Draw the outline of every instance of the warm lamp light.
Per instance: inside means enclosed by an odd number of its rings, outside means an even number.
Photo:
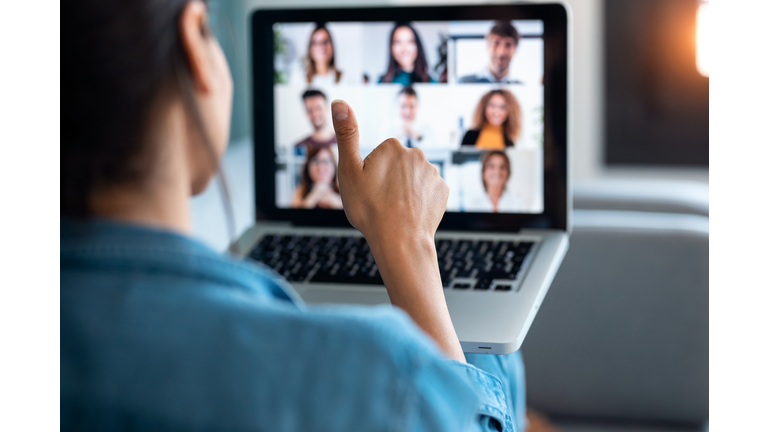
[[[696,45],[696,59],[698,71],[702,76],[709,77],[710,55],[710,27],[709,4],[708,2],[702,2],[699,6],[697,18]]]

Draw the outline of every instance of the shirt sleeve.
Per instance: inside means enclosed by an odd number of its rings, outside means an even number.
[[[389,327],[398,333],[404,351],[409,352],[411,393],[403,399],[409,400],[409,408],[404,410],[407,426],[398,429],[412,431],[450,430],[471,431],[500,431],[511,432],[515,430],[512,416],[500,378],[471,364],[445,358],[433,340],[422,331],[404,312],[397,310],[398,323]]]
[[[415,384],[423,403],[408,430],[451,430],[463,420],[465,425],[455,430],[484,431],[514,431],[511,415],[508,411],[505,395],[499,378],[472,365],[452,360],[442,359],[439,366],[427,368],[418,375]],[[460,380],[466,387],[459,389],[454,381]],[[449,427],[445,422],[450,419],[453,425]],[[451,418],[452,414],[460,418]],[[455,388],[446,388],[451,385]]]

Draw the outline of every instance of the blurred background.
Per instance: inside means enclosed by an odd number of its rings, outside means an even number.
[[[691,431],[708,429],[709,173],[709,2],[698,0],[565,0],[572,12],[573,38],[573,90],[572,167],[574,207],[572,245],[522,348],[526,362],[529,405],[565,431]],[[255,8],[470,3],[447,1],[308,1],[210,0],[212,23],[231,65],[235,88],[230,146],[223,162],[234,205],[237,235],[253,223],[254,215],[252,151],[249,16]],[[194,235],[215,248],[224,251],[229,241],[218,188],[214,187],[192,201]]]

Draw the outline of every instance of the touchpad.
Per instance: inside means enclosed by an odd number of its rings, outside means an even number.
[[[367,305],[390,304],[389,298],[385,288],[377,288],[366,287],[358,289],[332,288],[311,288],[299,293],[303,300],[308,303],[360,304]]]

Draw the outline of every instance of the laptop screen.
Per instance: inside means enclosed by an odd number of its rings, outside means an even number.
[[[274,207],[281,209],[341,209],[336,173],[338,152],[330,116],[330,102],[335,99],[347,100],[358,118],[362,158],[386,138],[397,138],[404,146],[422,149],[430,162],[436,165],[450,188],[447,212],[541,214],[544,210],[544,94],[544,21],[535,19],[493,21],[487,20],[344,22],[275,22],[272,26],[274,49]]]

